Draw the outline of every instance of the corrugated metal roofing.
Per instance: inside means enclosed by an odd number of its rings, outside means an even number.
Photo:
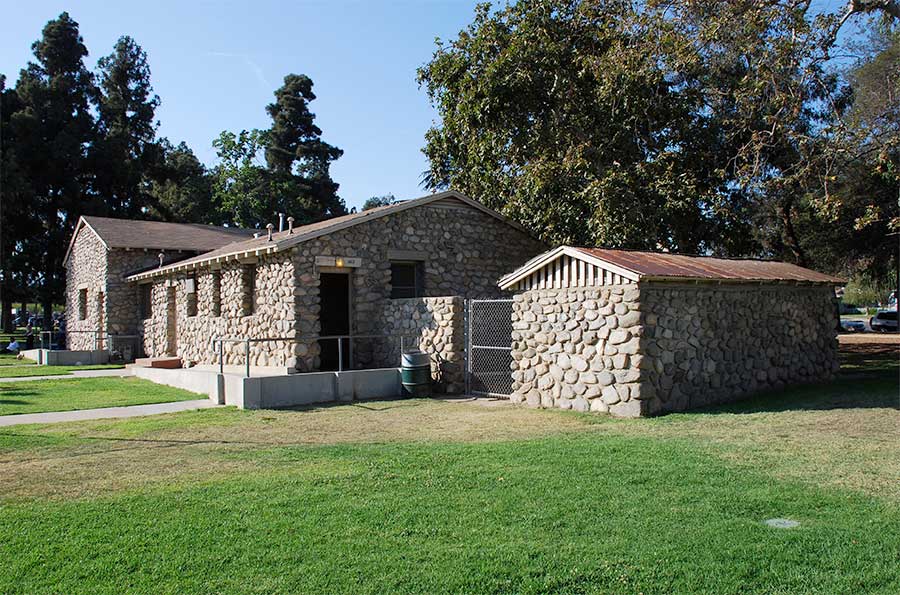
[[[745,281],[783,281],[844,284],[845,280],[789,263],[751,259],[733,259],[650,252],[589,248],[576,248],[576,250],[633,272],[644,278],[652,278]]]

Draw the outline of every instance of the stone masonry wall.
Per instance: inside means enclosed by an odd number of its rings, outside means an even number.
[[[251,365],[293,367],[302,372],[319,369],[319,270],[315,263],[316,256],[359,257],[362,265],[348,270],[351,277],[351,325],[353,334],[391,334],[396,327],[393,321],[397,310],[409,307],[420,314],[422,341],[434,340],[434,354],[441,362],[440,375],[448,390],[460,386],[455,367],[461,367],[461,329],[458,338],[440,340],[439,335],[431,336],[426,326],[433,322],[442,328],[448,320],[461,325],[461,305],[441,296],[490,297],[502,295],[496,284],[500,277],[546,249],[538,240],[475,208],[424,205],[382,217],[305,242],[283,252],[261,257],[257,270],[257,312],[252,316],[241,315],[241,266],[233,261],[222,265],[221,276],[222,315],[212,316],[211,273],[206,267],[197,271],[198,316],[187,316],[187,296],[184,291],[185,273],[154,281],[152,317],[141,324],[144,352],[152,356],[164,355],[167,349],[166,284],[174,283],[177,312],[178,355],[187,362],[210,363],[217,361],[208,344],[212,337],[295,337],[296,343],[254,344],[251,350]],[[391,298],[391,251],[402,251],[422,258],[425,296],[441,298],[426,306],[406,306]],[[354,360],[378,365],[385,357],[374,341],[356,340]],[[243,364],[243,345],[226,345],[226,364]]]
[[[186,281],[195,276],[191,273],[180,273],[169,279],[154,281],[152,292],[152,318],[143,321],[142,335],[145,353],[154,356],[166,355],[168,346],[167,333],[169,322],[167,311],[168,292],[172,287],[175,291],[177,348],[175,354],[190,364],[211,364],[219,361],[209,342],[215,337],[240,338],[244,337],[261,338],[295,337],[297,332],[294,316],[294,269],[289,253],[261,256],[255,266],[256,272],[255,308],[252,314],[245,316],[243,264],[237,261],[225,263],[216,271],[205,269],[196,271],[197,314],[189,317]],[[269,366],[292,367],[296,364],[288,342],[251,343],[250,358],[252,366]],[[225,364],[232,365],[243,365],[245,361],[244,344],[225,343]],[[220,275],[219,316],[214,313],[214,275]]]
[[[431,356],[432,376],[438,392],[455,393],[461,392],[464,388],[464,298],[455,297],[416,298],[388,300],[379,316],[383,322],[382,333],[386,335],[402,336],[404,349],[417,348]],[[372,367],[394,367],[400,364],[400,339],[394,339],[375,343],[378,352],[370,354]]]
[[[158,264],[158,250],[131,250],[113,249],[107,253],[107,317],[109,333],[130,335],[137,334],[141,326],[139,296],[136,285],[129,282],[125,279],[127,275]],[[186,253],[178,252],[166,252],[166,258],[171,260],[183,258]]]
[[[502,294],[497,286],[498,279],[547,248],[529,235],[475,208],[454,208],[426,205],[383,217],[300,244],[294,249],[296,313],[300,335],[311,339],[297,346],[298,370],[319,369],[318,345],[313,338],[319,333],[319,284],[315,256],[360,257],[362,266],[352,269],[352,327],[354,334],[383,334],[382,316],[390,302],[391,279],[389,251],[396,250],[424,253],[424,292],[426,297],[457,296],[465,298],[498,297]],[[364,351],[368,343],[360,341],[359,348]],[[359,354],[361,360],[368,356],[364,352]]]
[[[524,402],[533,407],[555,407],[585,411],[611,412],[620,416],[635,416],[640,413],[642,356],[640,352],[641,328],[637,286],[633,285],[530,291],[514,296],[513,312],[512,355],[514,363],[512,402]]]
[[[677,411],[734,400],[762,391],[783,388],[788,385],[832,379],[837,369],[836,313],[833,288],[820,286],[670,286],[659,284],[641,287],[641,304],[643,331],[641,348],[650,358],[644,374],[647,393],[653,397],[647,403],[646,412]]]
[[[738,399],[763,390],[782,388],[789,384],[828,380],[837,369],[836,318],[831,287],[768,286],[648,285],[533,291],[515,297],[513,312],[514,401],[536,406],[607,412],[627,417],[683,410]]]
[[[106,248],[100,239],[91,231],[82,229],[76,239],[66,265],[66,338],[67,348],[73,350],[88,350],[95,349],[95,336],[91,331],[99,330],[103,316],[100,310],[105,310],[106,297],[100,304],[100,294],[105,291],[107,267]],[[79,295],[82,288],[87,288],[87,317],[81,320],[79,305]]]
[[[137,287],[125,280],[125,275],[158,263],[157,251],[113,249],[108,251],[99,238],[89,229],[82,228],[78,234],[66,265],[66,310],[67,348],[75,350],[93,349],[95,344],[95,333],[86,331],[103,331],[104,335],[138,335],[141,325]],[[78,304],[79,291],[86,286],[87,290],[87,318],[81,321]],[[179,252],[169,252],[166,257],[173,259],[183,258],[186,254]],[[107,348],[105,336],[98,346]]]

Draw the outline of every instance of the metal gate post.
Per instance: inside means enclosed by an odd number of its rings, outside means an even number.
[[[472,299],[466,300],[466,314],[463,320],[466,326],[466,396],[472,395]]]

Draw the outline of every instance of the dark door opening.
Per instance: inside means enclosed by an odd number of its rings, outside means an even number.
[[[350,275],[343,273],[321,273],[319,290],[320,294],[320,336],[349,335],[350,331]],[[324,339],[319,341],[320,347],[320,370],[325,371],[338,370],[339,354],[338,339]],[[341,369],[349,369],[350,358],[349,339],[341,339],[340,351],[342,363]]]

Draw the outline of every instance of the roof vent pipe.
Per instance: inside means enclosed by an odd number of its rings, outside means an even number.
[[[289,234],[293,234],[293,229],[294,219],[292,216],[287,218]]]
[[[164,257],[165,256],[163,252],[161,252],[158,255],[159,265],[160,269],[163,265]]]
[[[260,233],[258,232],[254,232],[253,234],[253,238],[256,239],[258,239],[260,235]]]
[[[278,213],[279,223],[278,227],[278,231],[281,232],[284,230],[284,213]]]
[[[272,223],[268,223],[266,226],[268,237],[268,241],[272,241],[273,237],[272,237],[274,226]]]

